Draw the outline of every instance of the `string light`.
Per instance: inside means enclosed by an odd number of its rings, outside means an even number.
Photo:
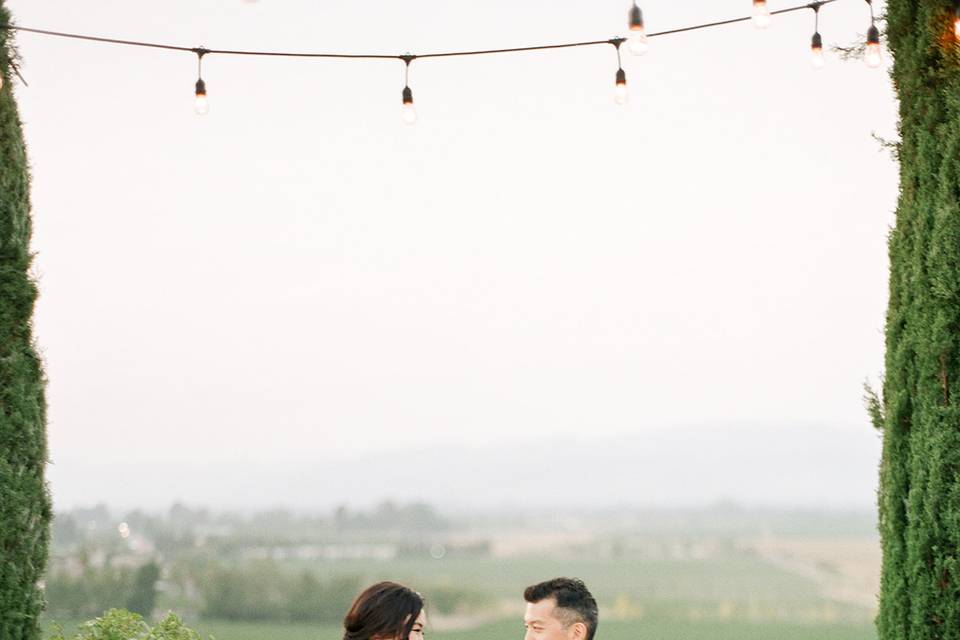
[[[1,25],[0,29],[111,44],[193,53],[198,56],[198,76],[195,86],[195,111],[199,114],[207,114],[209,109],[206,84],[202,77],[202,59],[207,54],[242,56],[371,60],[402,60],[405,64],[405,82],[402,94],[403,120],[411,125],[418,119],[409,82],[409,68],[412,60],[419,59],[515,53],[586,47],[614,44],[617,51],[618,67],[615,79],[615,100],[619,105],[628,102],[626,75],[622,67],[620,45],[626,42],[631,53],[640,54],[647,50],[648,38],[682,33],[734,24],[752,20],[756,26],[762,28],[768,26],[772,16],[809,9],[813,9],[817,14],[821,6],[841,0],[818,0],[770,12],[766,0],[753,0],[753,15],[691,25],[652,33],[646,33],[642,12],[637,4],[637,0],[633,0],[629,13],[630,37],[493,49],[473,50],[460,50],[412,55],[373,54],[365,53],[322,53],[194,48],[161,43],[118,39],[8,25]],[[866,0],[871,9],[871,25],[867,35],[866,61],[869,66],[879,66],[881,61],[879,31],[876,27],[871,0]],[[812,62],[818,69],[822,64],[822,41],[817,27],[811,40]],[[958,1],[955,29],[960,40],[960,0]],[[16,66],[11,62],[10,67],[26,85]],[[0,77],[1,88],[9,77]]]
[[[618,69],[615,76],[615,88],[614,99],[617,105],[626,105],[629,98],[626,81],[626,75],[622,65],[620,53],[620,49],[623,39],[617,38],[610,41],[615,47],[617,53]]]
[[[813,8],[815,15],[815,30],[811,40],[811,63],[814,69],[819,69],[823,67],[825,63],[823,53],[822,42],[822,38],[819,32],[819,14],[820,4],[814,4]]]
[[[198,79],[195,85],[195,91],[194,110],[197,115],[206,115],[209,110],[205,81],[202,78],[202,62],[203,56],[209,51],[199,47],[196,51],[198,58]]]
[[[876,26],[874,16],[872,0],[865,0],[870,8],[871,24],[867,32],[866,46],[864,60],[868,67],[874,68],[879,67],[882,61],[879,30]]]
[[[771,14],[766,2],[766,0],[753,0],[753,14],[752,18],[754,26],[760,29],[765,29],[771,24]]]
[[[874,24],[868,29],[867,42],[865,54],[865,62],[869,67],[874,68],[880,66],[882,59],[880,47],[879,30]]]
[[[814,69],[820,69],[824,67],[825,63],[822,47],[822,38],[819,32],[815,32],[812,37],[811,46],[811,64]]]
[[[205,82],[201,79],[198,79],[195,86],[195,93],[194,110],[197,115],[206,115],[209,110],[209,106],[207,98]]]
[[[414,105],[412,90],[409,86],[409,72],[410,64],[416,56],[409,54],[405,54],[402,58],[405,64],[405,85],[402,94],[402,101],[403,105],[402,112],[402,120],[409,125],[417,123],[418,115]]]
[[[954,33],[956,38],[960,41],[960,2],[958,2],[955,10],[954,29]]]
[[[628,40],[628,48],[631,54],[636,55],[641,55],[647,52],[648,48],[648,42],[644,24],[642,12],[638,5],[634,2],[629,12],[629,26],[630,34]]]
[[[616,72],[615,97],[615,102],[620,105],[626,105],[629,99],[629,95],[627,89],[625,71],[621,68]]]
[[[413,103],[412,91],[409,87],[405,87],[403,91],[403,103],[402,118],[405,123],[411,125],[416,123],[418,116]]]

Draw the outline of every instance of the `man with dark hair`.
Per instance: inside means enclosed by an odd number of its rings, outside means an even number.
[[[561,577],[530,586],[524,591],[524,598],[527,603],[524,621],[526,631],[525,640],[593,640],[598,623],[598,608],[595,600],[583,582],[578,579]]]

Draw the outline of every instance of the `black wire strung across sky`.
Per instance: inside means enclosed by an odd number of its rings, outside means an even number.
[[[642,11],[634,0],[628,14],[629,36],[597,40],[505,48],[394,55],[386,54],[372,54],[324,53],[215,49],[203,47],[187,47],[161,43],[111,38],[9,25],[5,29],[34,34],[112,44],[194,53],[198,61],[198,79],[195,86],[195,111],[202,115],[208,112],[206,84],[202,77],[202,63],[204,56],[211,55],[377,60],[399,60],[405,64],[405,85],[402,92],[404,121],[412,125],[417,118],[409,81],[410,64],[416,60],[436,58],[513,53],[605,45],[613,45],[617,53],[618,68],[615,77],[615,101],[619,104],[627,103],[626,76],[620,57],[621,46],[625,44],[631,53],[640,55],[646,52],[648,38],[663,36],[751,21],[759,28],[768,27],[772,16],[811,9],[815,15],[815,31],[811,40],[812,65],[817,68],[823,67],[822,39],[819,33],[819,12],[822,7],[839,0],[820,0],[770,12],[766,0],[752,0],[753,12],[750,16],[699,24],[663,31],[646,33]],[[870,9],[870,22],[865,45],[865,62],[872,67],[880,66],[879,29],[875,25],[872,0],[865,0]],[[958,18],[958,34],[960,34],[960,18]],[[13,70],[19,75],[19,71],[14,65]]]

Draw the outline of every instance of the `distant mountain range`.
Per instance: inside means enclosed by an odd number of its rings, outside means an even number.
[[[366,505],[383,499],[422,500],[446,509],[530,509],[568,507],[604,508],[620,505],[655,507],[694,507],[726,501],[748,506],[871,510],[874,506],[881,441],[879,435],[865,426],[862,430],[818,427],[660,429],[635,436],[605,439],[516,441],[497,446],[474,448],[443,445],[344,457],[199,462],[138,460],[134,451],[120,463],[62,457],[54,459],[48,475],[58,510],[103,502],[118,507],[165,508],[175,501],[215,508],[248,510],[278,506],[300,509],[327,509],[339,504]]]

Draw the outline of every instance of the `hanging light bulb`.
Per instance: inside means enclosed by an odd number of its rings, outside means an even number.
[[[203,56],[210,51],[203,47],[199,47],[192,50],[197,54],[198,68],[198,78],[195,85],[195,91],[194,110],[197,115],[204,115],[208,113],[209,108],[205,83],[202,77],[202,64]]]
[[[402,119],[406,124],[411,125],[415,124],[418,118],[414,103],[412,91],[409,85],[410,73],[410,64],[417,57],[409,52],[399,57],[404,63],[404,88],[402,94]]]
[[[814,69],[822,69],[825,63],[822,46],[822,39],[819,32],[815,32],[812,38],[811,45],[811,63]]]
[[[625,38],[614,38],[607,41],[614,46],[617,58],[617,70],[615,76],[615,85],[614,100],[619,105],[625,105],[628,101],[628,95],[626,81],[626,75],[622,65],[621,50],[620,52],[621,45],[625,42]]]
[[[811,63],[814,69],[821,69],[824,65],[824,60],[822,44],[822,38],[819,32],[819,11],[822,3],[815,2],[809,6],[813,9],[815,16],[815,24],[814,33],[811,40]]]
[[[866,44],[864,54],[864,60],[867,66],[873,68],[880,66],[882,59],[881,55],[879,30],[876,26],[872,0],[865,0],[870,10],[870,26],[867,32]]]
[[[771,22],[771,15],[766,0],[753,0],[753,13],[752,18],[754,26],[761,29],[767,28]]]
[[[417,113],[413,101],[412,90],[408,87],[403,88],[403,99],[402,118],[405,123],[409,125],[415,124],[417,120]]]
[[[954,29],[955,37],[960,41],[960,3],[958,3],[955,13],[954,25]]]
[[[641,55],[647,52],[648,48],[648,43],[641,9],[634,3],[629,13],[629,26],[630,34],[628,38],[628,48],[631,54],[636,55]]]
[[[203,115],[207,114],[209,109],[204,79],[198,79],[195,88],[195,93],[194,110],[197,115]]]
[[[873,23],[868,30],[867,35],[867,41],[865,53],[865,62],[869,67],[874,68],[880,66],[882,59],[880,45],[879,30]]]
[[[206,91],[205,83],[202,79],[198,79],[196,83],[195,90],[194,112],[198,115],[204,115],[208,113],[209,108]]]
[[[617,105],[623,105],[627,104],[629,97],[627,89],[626,78],[625,72],[621,67],[616,73],[614,98]]]

